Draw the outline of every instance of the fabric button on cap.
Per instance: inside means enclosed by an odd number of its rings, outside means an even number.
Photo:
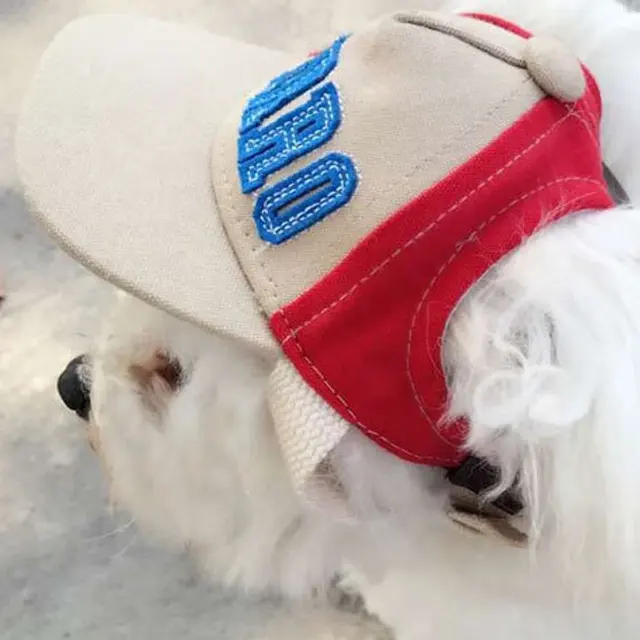
[[[540,88],[550,95],[562,101],[571,102],[579,100],[586,91],[586,79],[580,62],[563,44],[553,38],[547,37],[534,36],[528,40],[524,53],[524,60],[529,72]]]

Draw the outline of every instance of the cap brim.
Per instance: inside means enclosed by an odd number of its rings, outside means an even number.
[[[101,16],[80,19],[65,28],[47,50],[23,106],[17,137],[17,166],[30,206],[63,248],[94,273],[149,303],[210,330],[241,339],[261,348],[272,349],[275,344],[264,317],[240,268],[217,213],[211,178],[211,148],[220,124],[241,101],[297,61],[285,54],[220,37],[196,29],[133,16]]]

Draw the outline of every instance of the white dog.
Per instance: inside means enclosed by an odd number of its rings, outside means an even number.
[[[141,527],[175,546],[189,545],[215,580],[250,591],[279,593],[291,598],[328,597],[336,586],[362,596],[366,609],[390,628],[398,640],[459,639],[475,634],[502,640],[638,638],[640,617],[632,606],[640,594],[640,208],[627,205],[565,218],[536,233],[478,282],[449,319],[443,352],[450,393],[449,416],[469,422],[467,447],[474,456],[497,467],[501,480],[488,497],[489,501],[512,490],[524,506],[516,515],[494,508],[452,509],[460,495],[442,468],[413,464],[390,453],[353,428],[331,449],[316,472],[316,501],[303,501],[292,481],[268,401],[269,379],[276,360],[121,293],[92,354],[67,370],[62,387],[75,375],[91,396],[72,397],[68,387],[61,390],[66,402],[89,420],[92,441],[105,467],[114,501],[130,510]],[[633,203],[640,201],[640,17],[609,0],[472,0],[450,9],[480,11],[508,19],[533,32],[547,32],[566,42],[590,69],[600,85],[604,107],[602,138],[604,160]]]

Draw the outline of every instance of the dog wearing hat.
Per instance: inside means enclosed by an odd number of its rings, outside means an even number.
[[[66,27],[47,50],[24,103],[17,139],[19,173],[34,213],[67,252],[119,290],[112,315],[99,330],[95,350],[71,362],[57,384],[62,398],[87,424],[115,502],[130,510],[142,528],[170,545],[188,545],[214,580],[253,592],[282,594],[292,599],[329,598],[338,591],[361,596],[366,611],[380,619],[399,640],[460,639],[481,632],[499,640],[638,638],[640,617],[632,605],[640,594],[640,215],[640,119],[636,110],[640,71],[640,18],[612,0],[472,0],[434,12],[396,12],[335,39],[314,55],[297,57],[164,22],[121,16],[86,17]]]

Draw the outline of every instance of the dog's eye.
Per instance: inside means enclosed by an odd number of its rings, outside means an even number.
[[[135,381],[143,388],[153,387],[159,382],[169,390],[176,391],[184,382],[184,374],[183,369],[178,360],[163,352],[156,352],[152,358],[146,362],[131,365],[130,370],[130,374]]]
[[[129,374],[136,384],[142,400],[145,405],[157,415],[161,415],[164,411],[173,394],[185,383],[185,373],[179,361],[165,352],[158,351],[152,357],[145,361],[131,365],[129,369]]]
[[[165,360],[157,370],[157,374],[162,378],[173,391],[177,390],[182,383],[183,379],[183,370],[178,360],[165,358]]]

